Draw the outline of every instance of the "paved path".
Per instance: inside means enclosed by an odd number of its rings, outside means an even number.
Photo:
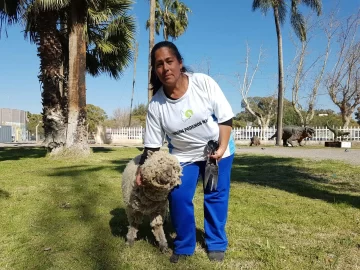
[[[311,159],[318,160],[324,160],[329,159],[338,160],[354,165],[360,165],[360,149],[350,149],[346,152],[344,148],[321,148],[299,147],[265,147],[267,146],[260,147],[238,146],[236,152],[240,154],[242,153],[251,154],[257,154],[288,157],[299,158]],[[0,147],[23,147],[40,146],[40,144],[30,143],[8,143],[4,144],[0,143]],[[91,145],[91,147],[124,147],[124,145],[115,146],[107,145]],[[130,147],[134,147],[137,145],[127,146]],[[139,147],[143,147],[140,144]]]
[[[329,159],[338,160],[354,165],[360,165],[360,149],[349,149],[346,151],[342,148],[318,148],[320,149],[301,147],[251,147],[241,146],[237,148],[236,153],[257,154],[276,156],[280,156],[297,158],[301,158],[319,160],[324,160]]]

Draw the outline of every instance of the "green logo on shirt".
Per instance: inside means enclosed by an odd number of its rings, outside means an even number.
[[[189,110],[185,111],[185,116],[186,118],[190,118],[193,114],[193,112],[190,108]]]
[[[193,114],[193,111],[190,109],[186,109],[188,110],[182,110],[181,113],[181,117],[183,122],[184,122],[191,118]]]

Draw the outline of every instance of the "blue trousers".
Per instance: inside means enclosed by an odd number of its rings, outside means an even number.
[[[200,161],[184,166],[183,169],[182,184],[174,189],[169,196],[169,201],[171,220],[177,235],[174,241],[174,254],[185,255],[193,255],[196,245],[196,230],[193,201],[199,176],[200,174],[203,180],[206,161]],[[221,159],[218,164],[219,170],[217,189],[212,191],[204,189],[204,220],[205,240],[208,251],[225,251],[228,243],[225,230],[227,216],[230,185],[231,171],[234,155]]]

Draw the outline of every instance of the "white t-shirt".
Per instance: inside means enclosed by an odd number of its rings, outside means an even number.
[[[189,83],[187,91],[181,98],[174,100],[167,98],[163,91],[162,86],[153,97],[149,104],[146,122],[146,128],[144,146],[151,148],[161,147],[166,137],[168,142],[169,152],[177,157],[180,162],[192,162],[206,159],[205,148],[209,140],[218,140],[219,136],[219,128],[218,124],[231,119],[234,115],[230,105],[217,83],[210,77],[204,74],[198,73],[186,73],[189,79]],[[233,137],[231,135],[227,149],[223,156],[227,157],[235,152],[235,145]]]

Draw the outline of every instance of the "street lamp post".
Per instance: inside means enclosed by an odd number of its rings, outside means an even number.
[[[39,124],[43,122],[41,121],[40,120],[36,126],[36,143],[38,143],[38,126],[41,125]]]

